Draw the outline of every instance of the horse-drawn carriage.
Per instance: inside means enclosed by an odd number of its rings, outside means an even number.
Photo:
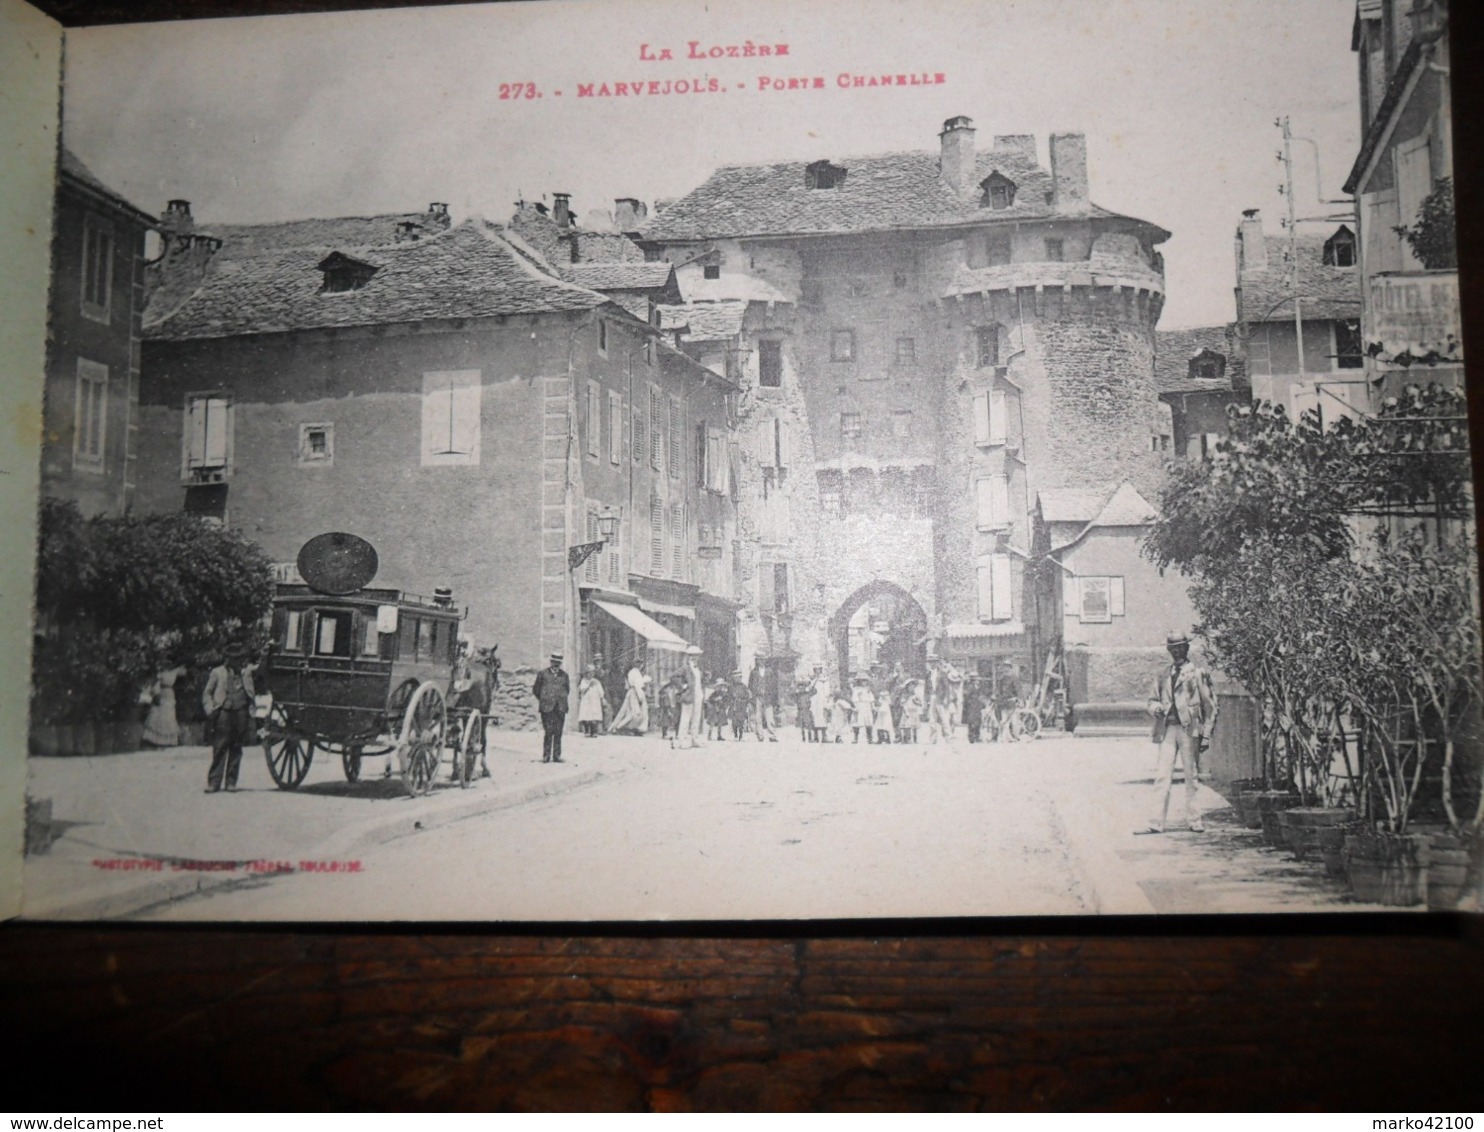
[[[451,761],[451,777],[465,788],[485,770],[485,722],[488,708],[487,689],[482,680],[471,678],[469,658],[461,656],[458,628],[465,615],[454,608],[451,593],[440,589],[430,598],[393,589],[367,588],[376,571],[376,554],[371,545],[349,534],[331,533],[310,540],[300,552],[297,568],[304,582],[279,582],[274,600],[270,649],[264,666],[266,693],[258,728],[270,773],[280,789],[295,789],[304,781],[317,749],[339,757],[347,781],[358,781],[363,758],[387,756],[386,774],[397,772],[411,795],[429,793],[446,755]]]

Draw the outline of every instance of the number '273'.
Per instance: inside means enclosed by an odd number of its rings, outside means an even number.
[[[535,83],[531,82],[500,83],[498,96],[500,100],[536,99],[541,97]]]

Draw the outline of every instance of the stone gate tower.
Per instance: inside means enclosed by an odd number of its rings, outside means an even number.
[[[940,650],[970,669],[1013,657],[1030,670],[1061,631],[1061,617],[1026,579],[1038,493],[1052,489],[1111,494],[1122,483],[1152,497],[1160,477],[1159,408],[1153,377],[1154,330],[1163,301],[1162,228],[1094,205],[1089,198],[1085,139],[1079,134],[1053,134],[1042,166],[1035,137],[1003,134],[980,146],[970,118],[945,121],[935,149],[856,158],[723,167],[696,190],[659,210],[642,235],[649,253],[673,262],[686,303],[666,315],[692,350],[725,354],[743,388],[738,415],[740,498],[735,568],[751,606],[743,612],[742,652],[772,659],[789,676],[822,664],[839,681],[874,666],[919,666],[929,650]],[[722,331],[707,332],[722,307],[738,313]]]

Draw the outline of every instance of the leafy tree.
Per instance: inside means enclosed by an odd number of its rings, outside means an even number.
[[[1233,410],[1230,435],[1219,443],[1214,461],[1174,464],[1143,552],[1163,570],[1172,566],[1193,579],[1191,594],[1215,662],[1243,683],[1262,705],[1265,778],[1273,785],[1294,785],[1307,801],[1335,801],[1331,765],[1343,760],[1347,779],[1355,778],[1343,732],[1357,727],[1362,734],[1363,782],[1392,830],[1404,830],[1413,808],[1430,743],[1442,751],[1445,805],[1455,828],[1465,821],[1455,813],[1453,789],[1459,751],[1480,713],[1480,667],[1470,472],[1463,392],[1441,386],[1411,386],[1370,418],[1343,418],[1324,428],[1314,412],[1293,422],[1282,409],[1265,404]],[[1475,829],[1484,823],[1483,795],[1467,822]],[[1383,519],[1409,529],[1403,537],[1392,538]],[[1475,777],[1477,757],[1462,772]]]
[[[219,528],[187,514],[85,520],[73,504],[49,499],[42,502],[38,548],[37,633],[33,671],[33,704],[37,723],[116,717],[128,709],[139,689],[167,664],[196,662],[219,650],[228,640],[250,634],[271,605],[272,583],[268,560],[259,548],[234,531]]]
[[[1405,239],[1417,259],[1428,269],[1455,269],[1457,265],[1456,221],[1453,185],[1450,176],[1438,180],[1429,195],[1420,203],[1417,216],[1411,227],[1397,226],[1393,230]]]

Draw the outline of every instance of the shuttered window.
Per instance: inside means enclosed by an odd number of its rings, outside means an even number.
[[[981,556],[976,565],[978,617],[986,621],[1003,621],[1013,617],[1011,557],[1004,554]]]
[[[650,508],[650,574],[657,577],[664,575],[665,555],[665,544],[664,531],[665,511],[664,502],[657,497],[652,497]]]
[[[671,505],[670,512],[670,525],[672,544],[672,576],[678,580],[684,577],[686,558],[685,510],[683,504],[678,502]]]
[[[624,414],[622,394],[611,390],[608,395],[609,411],[609,457],[612,464],[619,464],[622,459],[622,439]]]
[[[680,400],[671,396],[668,401],[668,473],[671,478],[678,478],[682,475],[683,453],[681,444],[682,426]]]
[[[601,440],[603,433],[601,411],[601,390],[597,381],[589,381],[587,389],[586,428],[586,453],[593,457],[599,456],[601,449]]]
[[[585,580],[591,583],[597,583],[600,579],[600,564],[602,556],[601,552],[596,552],[588,556],[584,564]],[[589,504],[586,516],[586,542],[597,542],[601,536],[598,524],[597,511],[593,504]]]
[[[975,481],[976,525],[981,530],[997,529],[1009,525],[1008,478],[1002,474],[980,478]]]
[[[975,394],[973,407],[975,443],[982,446],[1005,444],[1007,436],[1007,400],[1005,392],[1000,389]]]
[[[650,465],[656,470],[663,470],[664,442],[665,433],[663,417],[664,411],[664,402],[658,387],[650,386],[649,428],[650,444]]]

